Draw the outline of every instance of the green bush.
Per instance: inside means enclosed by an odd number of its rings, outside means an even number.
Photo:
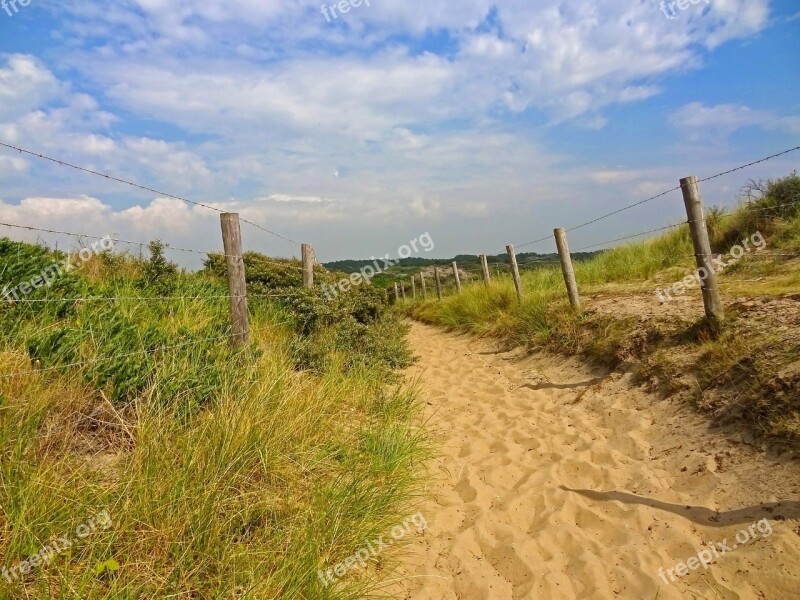
[[[384,290],[366,283],[353,287],[347,292],[338,291],[336,295],[322,293],[321,286],[334,286],[344,275],[327,271],[319,266],[315,267],[315,289],[302,288],[301,263],[296,260],[274,259],[249,251],[244,256],[248,293],[254,297],[267,296],[282,306],[286,313],[292,315],[296,337],[289,343],[296,368],[321,373],[328,368],[342,368],[349,370],[367,365],[384,373],[407,366],[412,360],[406,337],[406,327],[388,312],[389,307]],[[205,264],[205,272],[220,279],[226,277],[227,270],[223,255],[210,255]]]

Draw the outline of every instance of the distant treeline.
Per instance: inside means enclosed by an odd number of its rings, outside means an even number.
[[[394,269],[403,268],[421,268],[438,265],[449,265],[455,260],[460,267],[466,269],[479,269],[479,259],[477,255],[458,255],[449,259],[433,259],[414,257],[399,260]],[[327,270],[351,274],[359,271],[364,267],[374,263],[370,260],[359,260],[351,259],[326,263],[322,264]],[[547,254],[529,253],[521,253],[516,255],[518,261],[527,265],[536,264],[550,264],[559,262],[558,254],[554,253]],[[505,253],[490,255],[486,257],[490,264],[507,264],[508,258]],[[573,260],[583,260],[595,256],[598,252],[573,253]]]

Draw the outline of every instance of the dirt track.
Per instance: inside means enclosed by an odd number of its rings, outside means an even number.
[[[422,509],[430,528],[408,551],[408,582],[397,596],[412,599],[451,600],[544,598],[707,599],[800,598],[800,464],[757,447],[737,433],[709,430],[705,420],[688,409],[654,397],[630,385],[629,376],[589,370],[579,360],[496,352],[490,343],[414,323],[410,339],[420,362],[407,373],[420,381],[441,446],[432,498]],[[708,542],[716,542],[713,563],[670,581],[668,570],[698,554]],[[734,548],[737,532],[766,517],[749,541]],[[727,540],[730,553],[719,547]],[[658,575],[661,567],[669,585]]]

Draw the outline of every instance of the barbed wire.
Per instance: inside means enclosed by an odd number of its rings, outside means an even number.
[[[9,300],[8,294],[4,297],[0,293],[0,298],[6,298],[8,304],[23,304],[81,302],[101,302],[124,301],[187,301],[216,300],[238,298],[238,296],[225,295],[213,296],[176,296],[154,297],[121,296],[99,297],[48,298],[42,299],[29,299],[25,298]],[[251,299],[284,298],[303,297],[304,293],[290,294],[248,294],[244,297]]]
[[[149,242],[133,241],[110,237],[108,236],[102,237],[81,233],[50,229],[31,226],[0,222],[0,226],[9,228],[20,229],[38,232],[71,236],[78,238],[84,238],[98,240],[110,239],[116,243],[128,244],[142,248],[149,246]],[[240,258],[240,257],[226,254],[221,250],[202,250],[180,247],[164,242],[164,248],[171,250],[202,255],[215,255],[227,258]],[[278,261],[265,258],[261,258],[264,262],[302,271],[303,267],[288,264]]]
[[[231,333],[221,336],[217,336],[174,345],[165,346],[123,354],[96,358],[72,363],[64,365],[59,365],[38,369],[34,369],[7,374],[0,374],[0,379],[7,379],[55,371],[61,369],[66,369],[80,367],[98,363],[110,360],[114,360],[152,354],[175,349],[199,345],[208,342],[217,342],[232,339],[239,334]],[[272,322],[269,326],[281,325],[291,323],[291,320]]]
[[[764,258],[777,257],[800,257],[800,253],[766,253],[756,252],[758,253],[747,254],[743,255],[746,257],[757,258],[766,257]]]
[[[193,205],[214,211],[222,214],[228,212],[221,209],[199,202],[193,201],[177,195],[161,191],[151,187],[140,184],[74,164],[64,160],[55,158],[7,143],[0,141],[0,146],[47,161],[82,172],[103,178],[156,194],[160,196],[171,198]],[[249,220],[239,217],[241,221],[257,228],[269,234],[294,244],[301,244],[295,240],[277,233]]]
[[[698,183],[700,183],[714,179],[764,162],[795,151],[800,150],[800,145],[769,156],[725,171],[699,180]]]
[[[754,213],[758,213],[768,211],[774,211],[778,212],[783,208],[796,206],[800,205],[800,201],[796,202],[792,202],[781,205],[761,207],[757,209],[747,205],[744,206],[743,213],[736,212],[732,212],[720,215],[716,218],[721,219],[719,220],[737,216],[746,217]],[[706,221],[712,220],[707,217],[706,216]]]
[[[678,186],[652,196],[643,200],[621,208],[581,224],[565,229],[566,232],[571,232],[588,226],[628,210],[642,205],[681,189],[680,184]],[[698,180],[698,183],[705,182],[773,159],[795,151],[800,150],[800,145],[771,155],[727,170]],[[549,235],[536,240],[515,246],[517,248],[525,247],[539,243],[551,238],[553,236]]]
[[[688,224],[688,221],[654,229],[639,233],[599,243],[584,247],[574,251],[575,253],[584,251],[606,245],[635,238],[654,233],[676,228]]]
[[[102,237],[83,233],[79,233],[31,226],[0,222],[0,226],[5,227],[54,234],[59,234],[81,238],[100,240],[108,239],[118,243],[122,243],[137,246],[148,246],[149,242],[134,241],[121,239],[108,236]],[[229,257],[229,255],[225,255],[223,251],[218,251],[214,250],[210,251],[185,248],[174,246],[165,242],[165,249],[205,255],[210,254],[221,254],[222,256]]]
[[[220,336],[198,340],[181,344],[140,351],[124,354],[107,357],[100,357],[93,359],[62,365],[58,365],[39,369],[35,369],[8,374],[0,374],[0,379],[5,379],[30,375],[64,369],[79,367],[104,361],[150,354],[160,351],[170,350],[185,347],[199,345],[203,343],[230,339],[236,334],[227,334],[229,335]]]

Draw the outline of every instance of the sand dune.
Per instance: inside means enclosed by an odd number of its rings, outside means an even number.
[[[618,598],[629,599],[771,599],[800,598],[800,464],[749,444],[745,435],[709,430],[705,420],[688,409],[645,393],[631,384],[629,376],[588,370],[579,360],[496,352],[490,343],[414,324],[410,339],[421,362],[407,373],[420,381],[427,400],[430,418],[442,444],[432,499],[422,508],[430,530],[409,549],[407,581],[401,590],[392,590],[400,598],[437,600]],[[713,563],[670,581],[668,570],[701,552],[707,542],[714,542]],[[766,517],[772,535],[753,528],[751,540],[732,549],[737,532]],[[718,550],[725,540],[730,551]],[[663,568],[668,585],[658,573]]]

